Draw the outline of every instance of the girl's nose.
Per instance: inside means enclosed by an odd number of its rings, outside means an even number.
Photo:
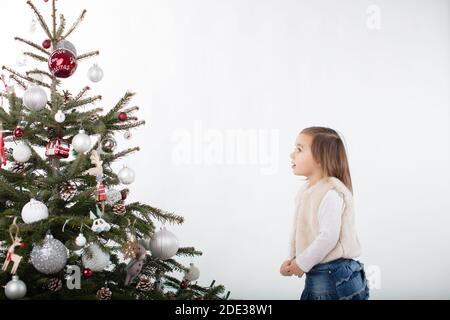
[[[293,161],[294,157],[294,153],[293,151],[290,155],[290,157]]]

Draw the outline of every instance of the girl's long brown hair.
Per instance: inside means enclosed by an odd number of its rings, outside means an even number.
[[[300,133],[310,135],[313,139],[311,147],[312,154],[315,161],[321,164],[325,175],[335,177],[342,181],[347,188],[353,193],[352,183],[351,178],[347,156],[344,144],[338,133],[334,129],[323,127],[310,127],[302,130]]]

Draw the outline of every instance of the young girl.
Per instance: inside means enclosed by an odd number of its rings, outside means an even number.
[[[290,241],[290,247],[288,259],[281,265],[280,272],[283,276],[289,276],[296,275],[301,277],[306,273],[305,287],[300,299],[305,300],[311,299],[332,300],[343,299],[366,300],[370,297],[363,263],[353,259],[361,255],[361,250],[355,227],[355,222],[353,206],[353,190],[345,148],[341,139],[335,130],[322,127],[312,127],[302,130],[297,138],[295,150],[291,155],[293,174],[307,177],[307,183],[300,189],[295,198],[296,207]]]

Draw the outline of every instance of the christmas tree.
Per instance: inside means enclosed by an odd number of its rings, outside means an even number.
[[[31,1],[27,1],[35,19],[48,37],[40,44],[18,37],[14,39],[31,47],[24,55],[36,61],[39,67],[21,73],[7,66],[2,67],[4,74],[1,79],[5,88],[1,93],[2,105],[0,109],[0,258],[3,262],[0,283],[5,289],[0,291],[0,298],[19,299],[228,299],[229,292],[224,296],[224,286],[213,283],[205,287],[198,284],[199,271],[193,263],[186,267],[175,260],[175,256],[193,257],[203,254],[192,247],[180,247],[176,236],[165,228],[166,224],[183,224],[183,217],[140,202],[127,203],[128,185],[133,182],[135,174],[131,168],[124,167],[117,173],[111,169],[111,164],[132,153],[139,151],[139,146],[119,151],[114,134],[123,133],[125,138],[131,139],[130,130],[146,124],[135,115],[139,107],[126,107],[135,93],[128,92],[107,112],[93,104],[103,98],[99,95],[90,95],[90,86],[84,86],[76,96],[61,87],[65,78],[76,76],[77,64],[99,54],[98,50],[78,55],[74,46],[68,39],[86,15],[85,9],[70,28],[66,28],[66,21],[63,14],[57,14],[56,0],[45,1],[51,8],[51,26]],[[103,78],[103,70],[95,64],[88,70],[89,81],[98,82]],[[181,280],[171,275],[172,271],[185,273]],[[155,221],[164,226],[156,231]],[[3,99],[9,104],[3,106]]]

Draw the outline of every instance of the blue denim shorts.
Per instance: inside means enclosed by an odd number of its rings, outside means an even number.
[[[315,266],[306,274],[305,287],[301,295],[300,300],[369,300],[369,290],[363,264],[357,260],[341,258],[330,262],[319,264]]]

